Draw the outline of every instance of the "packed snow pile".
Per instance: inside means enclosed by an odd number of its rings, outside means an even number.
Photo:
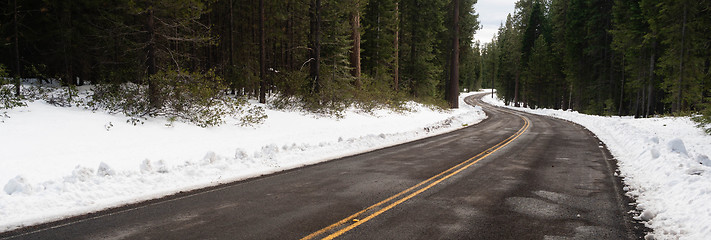
[[[560,118],[575,122],[589,129],[603,141],[618,161],[619,169],[626,185],[625,190],[636,199],[638,212],[635,217],[654,230],[645,239],[708,239],[711,234],[711,160],[711,136],[707,135],[687,117],[673,117],[638,119],[630,117],[604,117],[587,115],[572,111],[519,108],[509,107],[517,110]],[[484,101],[497,106],[504,106],[503,102],[488,95]]]
[[[426,106],[411,102],[405,105],[411,110],[403,113],[377,109],[371,113],[363,113],[355,109],[347,110],[342,118],[318,116],[297,111],[278,111],[254,102],[248,104],[265,107],[268,117],[264,123],[253,127],[243,127],[237,120],[215,127],[204,128],[163,118],[150,118],[137,125],[127,123],[124,115],[90,111],[77,107],[56,107],[42,101],[29,102],[27,106],[2,111],[0,115],[7,116],[0,124],[0,209],[0,231],[8,231],[16,228],[163,196],[179,192],[258,176],[402,143],[454,130],[477,123],[487,117],[481,109],[464,103],[463,98],[474,93],[460,95],[460,110],[434,110]]]

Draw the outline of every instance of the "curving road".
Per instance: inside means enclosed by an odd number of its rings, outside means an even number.
[[[578,125],[566,121],[494,107],[480,102],[479,95],[465,99],[468,104],[481,105],[489,117],[479,124],[449,133],[375,151],[258,178],[191,192],[56,222],[0,234],[3,239],[327,239],[335,238],[346,239],[640,239],[645,229],[627,213],[630,209],[619,179],[613,176],[616,164],[602,143],[591,133]]]

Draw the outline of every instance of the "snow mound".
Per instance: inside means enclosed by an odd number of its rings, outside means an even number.
[[[682,140],[678,138],[674,138],[667,143],[667,148],[668,146],[669,151],[680,154],[686,156],[688,156],[688,153],[684,144]]]
[[[14,178],[10,179],[4,187],[3,189],[6,194],[11,195],[18,193],[22,193],[29,194],[32,192],[32,187],[28,181],[23,176],[19,175]]]
[[[101,162],[97,170],[97,176],[112,176],[116,174],[116,172],[107,164],[103,162]]]
[[[70,176],[65,177],[65,182],[71,183],[82,182],[86,182],[90,179],[91,179],[94,174],[94,172],[92,169],[84,167],[77,165]]]
[[[153,167],[149,159],[144,159],[139,166],[140,172],[144,174],[147,173],[149,173],[153,171]]]
[[[697,162],[702,165],[709,167],[711,167],[711,161],[708,156],[701,154],[703,155],[698,155],[696,158]]]

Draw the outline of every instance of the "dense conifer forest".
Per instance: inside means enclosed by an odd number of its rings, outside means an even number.
[[[522,0],[517,2],[515,11],[500,27],[498,33],[491,43],[482,46],[482,78],[485,84],[493,80],[495,87],[506,101],[527,106],[576,110],[587,113],[602,115],[630,115],[645,117],[661,114],[694,114],[705,111],[707,117],[696,119],[708,122],[711,97],[711,5],[710,1],[664,0],[616,0],[612,1],[598,0]]]
[[[3,0],[0,48],[0,62],[9,78],[34,78],[59,81],[66,86],[76,86],[88,83],[105,85],[110,84],[123,86],[103,90],[125,92],[125,83],[147,86],[145,110],[162,108],[178,91],[209,95],[225,92],[232,95],[258,98],[264,103],[266,93],[278,93],[274,104],[292,104],[293,99],[306,107],[341,106],[352,104],[391,104],[407,99],[414,99],[446,106],[453,54],[458,51],[463,65],[458,68],[460,85],[469,89],[478,88],[479,70],[479,51],[472,38],[479,25],[474,9],[475,0],[446,1],[442,0],[371,1],[361,0],[293,0],[271,1],[219,0],[76,0],[54,1],[32,0]],[[457,10],[458,48],[454,52],[454,2],[461,2]]]
[[[647,117],[661,114],[696,115],[698,121],[709,122],[711,91],[711,5],[708,1],[672,0],[520,0],[490,43],[481,44],[472,37],[479,28],[476,0],[294,0],[270,1],[220,0],[72,0],[57,1],[35,0],[7,0],[2,2],[0,54],[5,95],[21,96],[19,78],[60,82],[69,88],[90,83],[98,86],[94,99],[107,103],[117,99],[134,99],[137,106],[121,106],[139,114],[151,114],[167,107],[179,111],[184,106],[170,105],[176,99],[210,99],[227,96],[259,98],[262,103],[269,96],[275,96],[269,103],[278,107],[298,106],[308,109],[341,109],[346,106],[393,105],[407,98],[456,108],[456,91],[495,87],[504,101],[525,106],[576,110],[590,114]]]

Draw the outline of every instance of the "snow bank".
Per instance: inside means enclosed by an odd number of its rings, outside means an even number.
[[[30,103],[25,107],[7,110],[7,117],[0,125],[0,188],[0,232],[16,228],[163,196],[179,192],[258,176],[402,143],[454,130],[477,123],[486,117],[479,107],[473,107],[463,103],[463,98],[475,93],[467,93],[460,96],[460,109],[449,111],[437,111],[416,103],[406,104],[413,112],[399,113],[380,109],[369,115],[353,110],[347,111],[342,119],[315,116],[298,112],[266,110],[268,117],[264,124],[254,127],[241,127],[236,120],[218,127],[202,128],[191,125],[158,118],[146,120],[144,124],[134,125],[126,122],[125,116],[93,112],[76,107],[60,108],[38,101]]]
[[[711,234],[711,160],[711,137],[696,127],[688,117],[672,117],[641,119],[635,119],[631,117],[604,117],[587,115],[572,111],[508,107],[527,112],[555,117],[575,122],[589,129],[603,141],[618,161],[619,169],[626,185],[625,190],[636,199],[638,212],[636,218],[644,221],[647,226],[654,230],[645,237],[649,239],[708,239]],[[494,105],[503,106],[503,102],[488,95],[484,101]]]

